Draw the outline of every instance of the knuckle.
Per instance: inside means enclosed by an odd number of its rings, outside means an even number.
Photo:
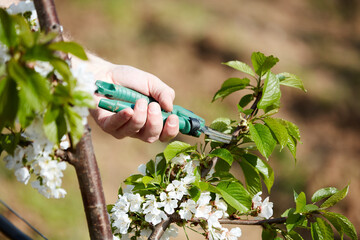
[[[144,141],[148,143],[153,143],[158,140],[158,137],[149,137],[144,140]]]

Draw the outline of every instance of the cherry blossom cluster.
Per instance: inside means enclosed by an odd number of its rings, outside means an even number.
[[[153,194],[145,194],[141,195],[132,185],[128,185],[119,196],[115,204],[111,207],[109,212],[112,226],[114,230],[114,234],[122,239],[129,239],[134,236],[138,239],[145,239],[149,237],[152,228],[164,220],[175,214],[180,220],[176,223],[199,222],[206,223],[205,234],[209,240],[237,240],[241,235],[241,229],[237,227],[230,229],[223,227],[220,223],[220,219],[229,217],[227,210],[228,206],[219,194],[211,193],[208,191],[201,192],[199,197],[195,199],[191,197],[189,191],[196,178],[195,173],[200,164],[198,160],[190,159],[190,155],[180,154],[172,159],[168,164],[167,170],[177,168],[178,177],[174,180],[168,182],[164,187],[160,188]],[[254,196],[253,201],[253,211],[260,217],[268,218],[272,216],[272,204],[267,197],[263,203],[261,200],[261,192]],[[172,236],[175,236],[177,232],[175,224],[171,224],[161,239],[168,239]],[[138,167],[140,173],[145,177],[147,172],[146,165],[143,164]],[[157,157],[154,164],[157,165],[163,158]],[[207,180],[211,177],[212,173],[208,173]]]
[[[36,180],[32,181],[31,185],[47,198],[62,198],[66,195],[66,191],[61,188],[63,172],[66,168],[66,162],[59,162],[54,155],[54,151],[58,148],[54,144],[47,139],[43,130],[43,119],[39,117],[34,119],[31,125],[26,129],[21,136],[31,143],[27,146],[22,147],[18,144],[13,155],[8,155],[4,157],[4,160],[8,169],[13,169],[17,180],[25,184],[29,182],[32,173],[35,176]],[[64,149],[69,148],[69,143],[65,139],[61,142],[60,146]]]
[[[66,163],[59,160],[55,155],[55,151],[60,148],[64,151],[71,146],[65,134],[58,147],[47,138],[43,129],[43,119],[45,112],[38,112],[37,116],[21,135],[29,143],[25,146],[17,146],[13,154],[9,154],[3,158],[6,163],[6,167],[13,170],[17,180],[25,184],[29,182],[32,173],[35,177],[35,180],[31,182],[32,187],[36,189],[43,195],[48,198],[62,198],[66,195],[66,191],[61,187],[62,183],[63,172],[66,168]],[[11,14],[23,14],[29,22],[33,31],[39,31],[39,25],[38,20],[33,1],[26,0],[10,6],[6,11]],[[71,69],[73,76],[78,80],[74,91],[78,90],[85,91],[92,94],[95,90],[96,86],[94,84],[95,80],[93,75],[85,70],[85,66],[81,65],[75,69]],[[61,75],[56,72],[50,63],[41,61],[37,61],[33,63],[35,71],[45,77],[50,73],[54,71],[58,79],[61,79]],[[82,123],[87,125],[87,117],[90,113],[86,107],[73,106],[74,110],[82,117]],[[7,47],[4,45],[0,44],[0,64],[6,63],[10,58]]]

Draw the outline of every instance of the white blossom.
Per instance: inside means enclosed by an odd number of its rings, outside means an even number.
[[[194,200],[190,199],[189,198],[186,202],[182,202],[180,205],[181,209],[179,212],[181,219],[187,220],[187,221],[193,218],[193,214],[195,214],[196,210],[196,204]]]
[[[7,10],[8,13],[11,14],[22,14],[26,12],[30,12],[31,13],[30,20],[30,25],[31,25],[33,30],[37,31],[39,28],[39,24],[35,7],[33,2],[29,0],[25,0],[27,1],[21,1],[16,4],[11,4]]]
[[[64,150],[68,150],[66,149],[70,148],[70,143],[65,134],[61,139],[60,145],[60,149]]]
[[[185,165],[190,158],[190,156],[188,155],[186,155],[182,153],[180,154],[177,156],[176,156],[173,158],[171,160],[172,163],[178,165]]]
[[[204,192],[206,193],[201,193],[200,197],[197,202],[197,206],[195,214],[195,217],[200,218],[208,219],[212,210],[212,206],[209,204],[211,199],[210,194],[210,192]]]
[[[135,194],[129,193],[124,193],[124,197],[125,195],[130,205],[130,211],[133,212],[142,212],[141,205],[144,201],[144,198],[139,195],[141,194],[137,193]]]
[[[167,214],[171,214],[175,212],[175,208],[179,207],[178,206],[177,202],[179,201],[175,199],[174,199],[164,192],[163,191],[160,195],[161,204],[164,209],[164,210]]]
[[[217,209],[221,211],[222,211],[223,215],[224,218],[225,216],[225,218],[229,216],[227,212],[227,205],[225,201],[221,199],[220,200],[220,195],[216,194],[216,196],[214,204]]]
[[[122,211],[115,211],[112,215],[112,219],[114,220],[112,224],[112,226],[116,228],[116,233],[126,234],[130,225],[131,221],[131,220],[128,216],[128,214]]]
[[[195,169],[200,165],[199,161],[197,160],[192,160],[186,163],[183,171],[187,173],[188,176],[193,176],[194,174]]]
[[[267,197],[262,203],[262,198],[259,196],[263,193],[262,192],[258,192],[252,199],[252,209],[256,209],[258,212],[258,216],[268,219],[273,215],[273,203],[271,202],[269,202],[269,197]]]
[[[8,53],[8,49],[6,45],[0,43],[0,65],[4,64],[5,63],[9,60],[10,60],[10,55]]]
[[[144,176],[146,175],[146,164],[141,164],[138,166],[138,170],[140,173],[141,174]]]
[[[208,231],[208,239],[211,240],[224,240],[221,235],[221,233],[217,232],[215,228],[209,228]]]
[[[10,169],[14,169],[16,170],[22,167],[23,167],[22,161],[25,153],[23,148],[19,146],[17,146],[15,150],[13,155],[9,155],[5,156],[3,160],[4,160],[6,164],[6,168]]]
[[[15,171],[15,175],[17,179],[20,182],[24,182],[22,183],[27,184],[30,178],[30,174],[28,169],[25,167],[21,167],[23,168],[20,168]]]
[[[177,237],[178,233],[178,228],[173,225],[175,224],[171,224],[165,231],[163,235],[160,239],[161,240],[167,240],[171,238]]]
[[[145,221],[146,221],[154,225],[156,225],[162,221],[162,220],[167,218],[166,214],[162,211],[156,208],[157,209],[153,208],[151,212],[148,212],[145,216]]]
[[[35,63],[34,70],[40,74],[41,76],[45,77],[49,76],[47,75],[54,70],[53,66],[48,62],[42,61],[36,61]]]
[[[227,228],[222,228],[221,239],[228,240],[237,240],[240,236],[241,238],[242,233],[241,229],[238,227],[234,228],[232,228],[229,232],[229,229]]]
[[[76,68],[72,68],[71,70],[73,75],[77,80],[77,84],[76,85],[75,90],[79,90],[87,92],[91,94],[92,94],[96,91],[95,80],[94,74],[86,70],[86,64],[79,64]]]
[[[140,233],[141,237],[141,239],[148,239],[148,238],[152,232],[152,230],[148,228],[144,229],[142,229]]]
[[[167,217],[165,213],[158,208],[162,206],[161,205],[160,203],[156,201],[156,199],[154,195],[146,195],[146,200],[144,204],[143,205],[143,213],[145,213],[145,221],[146,221],[155,225],[161,222],[161,220],[166,218]]]
[[[221,226],[219,222],[219,220],[223,215],[222,211],[215,211],[210,213],[208,218],[207,221],[209,228],[215,227],[216,228],[221,228]]]
[[[166,190],[169,194],[169,196],[176,199],[181,200],[184,195],[188,195],[187,187],[185,183],[181,181],[177,180],[175,180],[167,186]]]
[[[132,193],[132,191],[135,186],[133,185],[126,185],[126,186],[123,190],[124,195],[126,193]]]
[[[119,197],[115,204],[114,205],[111,211],[114,212],[119,212],[117,211],[124,212],[128,212],[129,210],[130,204],[126,196],[121,195],[117,196]]]

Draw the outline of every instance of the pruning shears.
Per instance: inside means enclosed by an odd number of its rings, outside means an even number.
[[[106,82],[99,80],[97,80],[95,84],[97,86],[97,90],[95,92],[104,96],[107,97],[100,100],[98,106],[103,109],[114,112],[118,112],[126,108],[134,108],[135,104],[137,100],[143,98],[149,103],[156,102],[156,100],[148,96],[142,94],[134,90],[118,85]],[[173,112],[167,112],[162,109],[162,116],[164,123],[168,117],[172,114],[178,115],[179,121],[179,131],[184,134],[193,136],[198,137],[203,133],[211,139],[221,142],[226,143],[230,143],[232,139],[232,136],[227,134],[222,133],[205,126],[205,120],[195,114],[191,111],[177,105],[173,105]]]

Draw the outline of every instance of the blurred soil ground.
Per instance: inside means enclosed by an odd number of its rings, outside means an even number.
[[[226,61],[237,59],[249,63],[252,51],[259,51],[279,57],[280,61],[275,70],[291,72],[302,78],[308,91],[307,95],[295,89],[284,89],[282,100],[282,112],[277,116],[291,120],[300,127],[303,144],[298,145],[298,157],[296,165],[288,152],[284,151],[274,156],[270,161],[275,171],[276,179],[270,200],[274,202],[274,209],[277,216],[289,207],[293,207],[292,190],[305,191],[309,199],[315,190],[323,187],[334,186],[340,189],[350,183],[350,194],[333,210],[346,215],[354,224],[359,234],[360,228],[360,207],[358,203],[360,196],[360,124],[360,102],[358,98],[360,89],[360,3],[355,0],[340,1],[310,0],[299,1],[293,0],[249,0],[184,0],[180,1],[170,0],[149,1],[113,0],[100,1],[90,0],[55,0],[59,17],[67,34],[96,54],[115,63],[130,65],[155,74],[177,91],[175,103],[191,109],[209,122],[220,116],[237,118],[236,104],[241,95],[234,95],[221,102],[210,103],[212,97],[223,81],[230,77],[242,75],[220,64]],[[34,190],[15,181],[11,173],[0,164],[0,197],[11,205],[50,239],[88,239],[87,228],[76,177],[72,168],[68,167],[64,181],[68,194],[64,200],[48,200],[37,194],[32,194]],[[138,165],[147,161],[163,150],[166,144],[162,143],[147,144],[134,139],[116,140],[104,133],[90,120],[93,131],[93,141],[102,176],[107,203],[116,201],[118,187],[125,178],[136,171]],[[243,239],[260,239],[260,231],[243,227]],[[195,143],[197,139],[178,135],[177,140]],[[6,210],[0,207],[0,211],[16,221]],[[31,234],[30,230],[19,223],[22,229]],[[198,235],[191,235],[190,239],[199,239]],[[177,239],[186,239],[183,234]]]

